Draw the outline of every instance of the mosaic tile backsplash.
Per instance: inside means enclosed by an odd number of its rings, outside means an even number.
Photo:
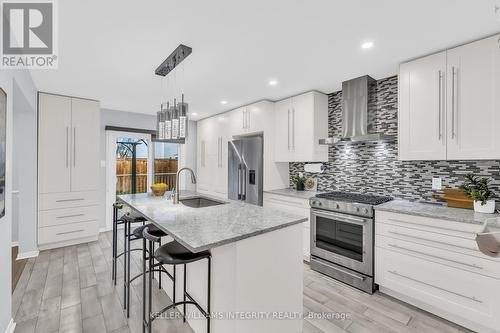
[[[327,170],[322,174],[304,174],[308,177],[314,177],[318,179],[318,191],[341,190],[359,192],[370,194],[387,195],[399,198],[417,201],[433,201],[432,194],[437,192],[431,189],[433,176],[442,177],[443,187],[458,187],[465,172],[472,172],[492,179],[491,187],[495,193],[496,198],[500,198],[500,160],[459,161],[398,161],[398,157],[397,142],[371,142],[333,146],[329,146],[329,162],[325,163]],[[374,131],[397,136],[397,76],[377,80],[377,92],[369,103],[376,103],[374,112],[369,117],[369,125]],[[340,136],[341,130],[341,106],[342,92],[329,93],[329,136]],[[290,177],[294,176],[303,171],[304,163],[290,163]]]

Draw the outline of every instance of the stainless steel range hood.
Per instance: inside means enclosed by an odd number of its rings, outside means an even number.
[[[373,133],[372,128],[373,118],[375,110],[375,103],[369,98],[375,98],[376,90],[376,81],[369,76],[363,76],[342,83],[342,137],[327,138],[318,140],[320,144],[327,145],[350,142],[358,142],[388,140],[393,140],[394,136],[390,136],[380,133]]]

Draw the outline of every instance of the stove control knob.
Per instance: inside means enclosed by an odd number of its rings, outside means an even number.
[[[366,214],[370,213],[369,212],[369,211],[366,207],[364,210],[365,215]]]
[[[322,202],[318,202],[318,206],[322,206]]]
[[[312,205],[316,205],[316,201],[312,201],[311,203]]]
[[[360,210],[360,208],[358,207],[356,207],[356,212],[359,212]]]
[[[340,205],[338,204],[336,204],[335,207],[336,209],[340,209]]]

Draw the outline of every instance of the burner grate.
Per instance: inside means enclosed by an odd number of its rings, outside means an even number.
[[[331,200],[360,203],[365,204],[376,205],[384,203],[393,199],[391,197],[383,196],[372,195],[357,193],[350,192],[332,191],[334,192],[329,192],[321,194],[316,195],[317,198],[322,198]]]

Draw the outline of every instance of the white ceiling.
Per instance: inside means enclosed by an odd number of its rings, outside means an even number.
[[[42,91],[99,99],[105,108],[154,114],[162,101],[183,90],[190,105],[190,111],[199,113],[198,118],[217,113],[263,98],[277,99],[312,89],[328,92],[339,90],[343,80],[367,74],[377,79],[396,74],[399,62],[500,31],[500,22],[494,14],[493,8],[500,0],[217,0],[204,1],[180,0],[175,1],[157,0],[140,1],[122,0],[59,0],[59,70],[34,70],[33,76],[38,89]],[[168,84],[160,77],[154,75],[154,69],[181,43],[192,46],[193,52],[180,67],[168,75]],[[361,51],[360,44],[366,41],[374,41],[374,48]],[[280,83],[273,88],[267,84],[270,79],[277,79]],[[227,105],[219,104],[222,99],[229,101]]]

